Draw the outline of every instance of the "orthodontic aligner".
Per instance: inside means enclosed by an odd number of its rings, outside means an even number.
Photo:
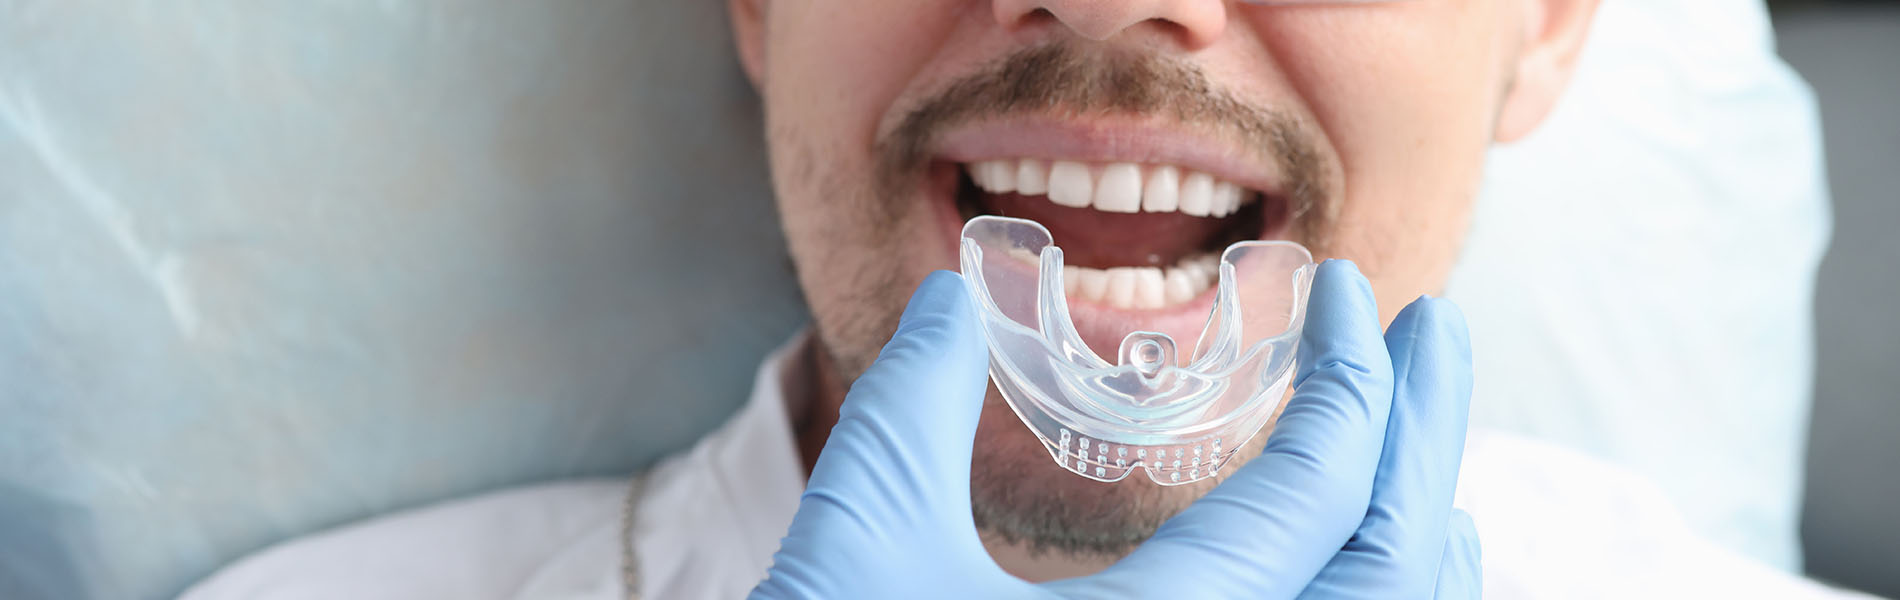
[[[1139,468],[1160,485],[1177,485],[1214,477],[1238,449],[1258,433],[1280,404],[1291,379],[1314,267],[1309,253],[1297,243],[1282,241],[1243,241],[1222,252],[1214,303],[1189,360],[1183,365],[1174,338],[1160,332],[1132,331],[1124,335],[1114,364],[1103,359],[1084,343],[1072,322],[1062,280],[1062,253],[1043,226],[1030,220],[980,215],[964,225],[960,249],[961,267],[991,351],[991,377],[1017,416],[1036,434],[1055,461],[1068,471],[1097,481],[1116,482]]]

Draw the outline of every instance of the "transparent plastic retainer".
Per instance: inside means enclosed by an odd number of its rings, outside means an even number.
[[[1310,253],[1299,244],[1283,241],[1246,241],[1233,244],[1222,253],[1211,311],[1191,355],[1183,359],[1170,335],[1134,330],[1123,337],[1115,363],[1103,359],[1085,344],[1071,319],[1063,281],[1063,255],[1044,226],[1030,220],[980,215],[964,225],[961,242],[961,266],[990,348],[991,377],[1017,416],[1040,438],[1054,460],[1068,470],[1091,479],[1114,483],[1140,467],[1159,485],[1177,485],[1214,477],[1238,449],[1259,432],[1281,403],[1294,372],[1294,362],[1314,270]],[[1206,293],[1190,303],[1207,304]]]

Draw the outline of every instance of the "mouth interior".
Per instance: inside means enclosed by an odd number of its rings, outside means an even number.
[[[1179,212],[1108,212],[1089,207],[1073,207],[1056,204],[1043,194],[993,193],[982,190],[969,175],[958,168],[955,201],[960,217],[965,221],[979,215],[994,215],[1035,220],[1049,230],[1055,244],[1063,250],[1065,265],[1106,270],[1119,267],[1164,267],[1211,254],[1216,257],[1229,245],[1244,240],[1267,239],[1284,221],[1285,203],[1250,189],[1243,192],[1251,199],[1227,216],[1194,216]]]

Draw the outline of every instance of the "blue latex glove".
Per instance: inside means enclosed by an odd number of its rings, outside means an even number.
[[[1033,585],[1006,573],[985,552],[971,516],[969,485],[972,444],[987,382],[987,351],[960,275],[935,272],[916,291],[895,335],[869,370],[852,386],[767,578],[753,591],[753,598],[1080,597],[1273,598],[1307,597],[1458,598],[1479,596],[1479,545],[1470,519],[1450,507],[1464,440],[1471,381],[1469,352],[1462,315],[1447,301],[1424,297],[1405,308],[1383,336],[1370,286],[1350,262],[1328,261],[1318,268],[1301,347],[1296,389],[1261,454],[1171,520],[1126,558],[1097,575]]]

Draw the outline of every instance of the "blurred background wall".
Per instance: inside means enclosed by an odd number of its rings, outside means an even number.
[[[1792,0],[1771,3],[1781,55],[1814,87],[1821,109],[1834,211],[1834,236],[1816,285],[1817,363],[1802,531],[1807,569],[1812,575],[1892,597],[1900,597],[1900,467],[1900,332],[1900,2]]]

